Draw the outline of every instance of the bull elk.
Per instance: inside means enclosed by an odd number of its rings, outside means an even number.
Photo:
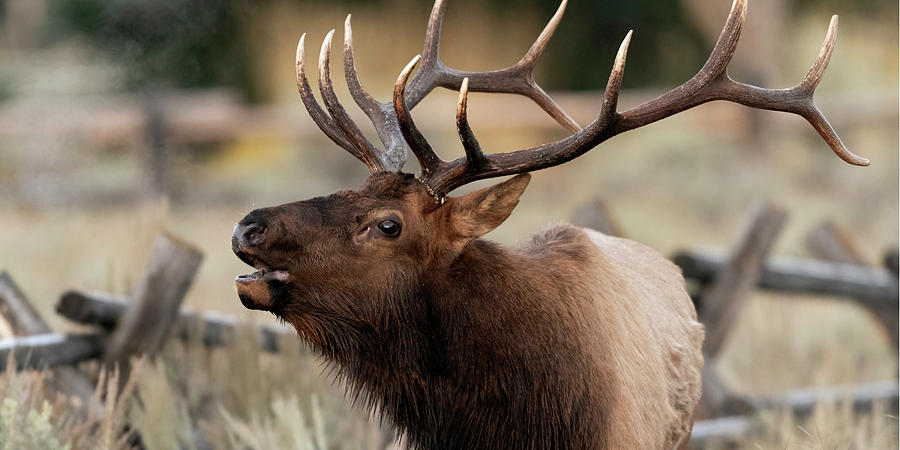
[[[706,64],[693,78],[662,96],[627,111],[616,110],[631,33],[624,38],[614,62],[598,117],[582,130],[535,82],[531,72],[566,10],[565,0],[524,57],[512,67],[488,72],[465,72],[445,66],[438,53],[446,0],[437,0],[429,18],[422,57],[416,56],[399,74],[390,103],[378,103],[361,86],[355,70],[350,16],[345,22],[344,69],[351,96],[373,123],[384,148],[369,143],[338,100],[331,83],[330,60],[333,30],[324,39],[318,65],[319,88],[325,109],[315,99],[306,76],[305,35],[299,39],[296,66],[299,94],[313,120],[329,138],[363,162],[373,172],[361,188],[249,212],[235,227],[231,246],[238,257],[259,271],[236,278],[238,295],[246,308],[269,311],[287,322],[333,367],[352,398],[385,414],[411,448],[608,449],[666,449],[686,447],[692,427],[693,411],[701,393],[701,343],[704,335],[678,269],[656,252],[638,243],[563,224],[538,233],[522,248],[505,248],[480,238],[509,217],[529,181],[528,172],[568,162],[614,136],[714,100],[727,100],[754,108],[790,112],[806,118],[841,159],[853,165],[868,165],[868,161],[848,151],[811,99],[834,49],[838,17],[833,17],[821,52],[804,80],[791,89],[766,89],[733,81],[726,72],[746,16],[746,0],[735,0],[722,32]],[[556,142],[500,155],[483,152],[467,121],[468,91],[516,93],[527,96],[573,134]],[[415,126],[410,110],[437,86],[460,91],[455,123],[466,155],[450,162],[439,158]],[[472,181],[515,174],[510,180],[456,198],[448,193]],[[408,146],[422,167],[418,176],[401,172]]]

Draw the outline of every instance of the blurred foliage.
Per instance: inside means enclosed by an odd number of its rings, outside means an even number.
[[[1,103],[13,97],[15,93],[14,90],[13,83],[10,79],[6,77],[0,72],[0,103]]]
[[[199,87],[222,85],[237,87],[252,99],[255,95],[249,59],[251,49],[243,48],[242,24],[253,19],[254,13],[278,1],[220,0],[50,0],[50,34],[56,38],[77,34],[87,36],[93,43],[129,68],[129,87],[133,89],[168,87]],[[683,78],[703,59],[700,37],[684,20],[678,2],[657,2],[653,0],[636,0],[629,2],[574,1],[570,3],[563,23],[541,63],[560,68],[551,72],[545,84],[552,89],[594,89],[604,84],[612,59],[621,40],[631,27],[641,30],[632,44],[632,51],[645,56],[631,63],[626,83],[637,85],[664,83]],[[531,8],[540,19],[550,17],[558,6],[557,0],[491,0],[496,15],[502,15],[508,8]],[[664,58],[663,51],[672,52],[671,48],[659,45],[665,36],[678,33],[684,45],[677,58]],[[385,7],[397,8],[398,0],[374,0]],[[372,0],[344,0],[350,10],[354,4],[372,3]],[[658,67],[660,60],[664,60],[675,67]],[[400,0],[416,9],[411,0]],[[285,0],[303,2],[312,0]]]
[[[880,15],[891,9],[896,17],[897,3],[895,0],[856,0],[849,2],[846,0],[792,0],[799,10],[809,10],[814,9],[818,10],[829,9],[838,9],[846,10],[851,7],[854,14],[867,15]]]
[[[128,67],[129,87],[137,89],[151,89],[171,87],[203,87],[217,85],[228,85],[237,87],[252,97],[253,89],[246,50],[242,46],[240,21],[252,20],[254,3],[247,0],[51,0],[49,4],[50,12],[50,35],[57,38],[74,33],[86,35],[92,42]]]
[[[225,85],[240,89],[250,100],[259,98],[251,70],[253,50],[246,43],[247,24],[261,11],[283,1],[313,6],[312,0],[50,0],[50,32],[57,38],[74,34],[83,35],[129,68],[129,88],[146,89],[173,87],[184,88]],[[540,64],[555,68],[545,72],[544,83],[548,89],[582,90],[603,86],[617,48],[629,29],[636,30],[629,52],[642,57],[630,59],[625,87],[667,85],[685,80],[703,63],[708,46],[687,17],[680,1],[636,0],[628,1],[576,1],[569,2],[564,20]],[[795,13],[812,8],[854,8],[853,12],[877,14],[895,4],[890,0],[861,0],[851,3],[844,0],[795,0]],[[531,9],[541,21],[551,16],[559,5],[558,0],[489,0],[485,3],[498,17],[512,9]],[[337,0],[349,10],[360,4],[407,10],[420,10],[423,6],[414,0]]]
[[[544,72],[548,89],[596,89],[605,86],[614,57],[622,40],[630,29],[636,31],[629,48],[629,54],[642,56],[628,60],[627,75],[623,81],[625,87],[656,85],[669,85],[691,77],[706,58],[703,38],[690,23],[678,1],[643,0],[622,1],[574,1],[568,3],[565,17],[540,63],[559,69]],[[560,3],[555,0],[493,0],[498,15],[508,8],[535,8],[541,17],[551,17]],[[674,35],[679,37],[677,43],[665,38]]]

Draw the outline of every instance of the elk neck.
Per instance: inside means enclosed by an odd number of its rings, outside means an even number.
[[[357,333],[352,355],[325,351],[350,389],[351,397],[389,417],[414,448],[475,448],[487,442],[510,448],[552,448],[557,442],[573,442],[593,436],[605,426],[603,415],[586,404],[588,398],[596,398],[596,384],[583,376],[594,363],[585,348],[588,344],[580,338],[585,314],[578,304],[591,302],[587,289],[571,285],[560,288],[546,279],[556,277],[584,256],[571,246],[570,227],[549,237],[550,243],[536,240],[529,249],[507,249],[482,239],[471,241],[453,262],[442,269],[430,271],[398,301],[406,306],[395,309],[392,319],[403,326],[389,326],[373,334]],[[512,442],[509,427],[525,427],[535,431],[528,442]]]

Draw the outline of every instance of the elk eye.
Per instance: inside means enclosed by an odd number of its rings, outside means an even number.
[[[395,237],[399,235],[401,230],[400,224],[388,219],[389,220],[384,220],[378,223],[378,227],[380,231],[389,237]]]

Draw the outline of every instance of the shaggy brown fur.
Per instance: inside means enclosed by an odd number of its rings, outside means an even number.
[[[567,225],[557,226],[538,234],[523,248],[507,249],[478,238],[507,219],[528,182],[527,174],[436,206],[422,184],[406,174],[377,173],[358,191],[343,191],[329,196],[251,212],[237,227],[232,245],[240,258],[262,270],[262,275],[237,281],[239,294],[247,307],[268,310],[292,324],[301,336],[332,363],[352,395],[387,415],[414,449],[673,449],[690,435],[693,410],[700,396],[702,330],[676,267],[644,245]],[[385,219],[400,225],[402,231],[393,238],[378,228]],[[261,238],[252,245],[244,233],[253,225]],[[277,271],[279,279],[264,279]]]

